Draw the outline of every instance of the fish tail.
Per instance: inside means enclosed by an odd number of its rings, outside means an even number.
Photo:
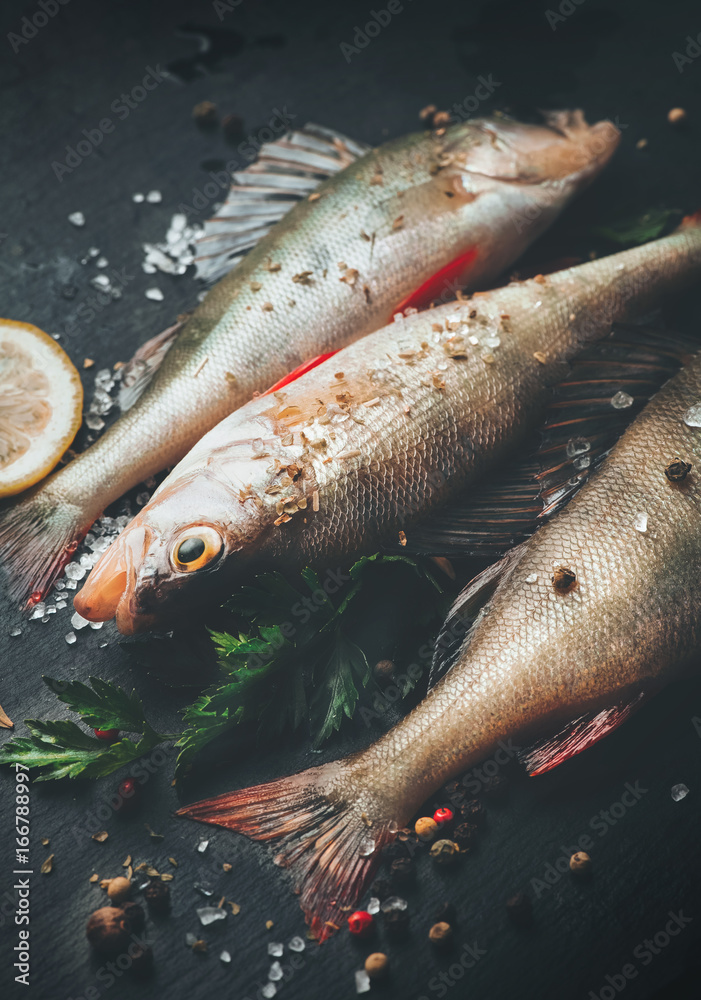
[[[345,924],[349,908],[357,904],[379,863],[381,847],[395,837],[388,822],[376,822],[366,816],[356,801],[346,797],[338,783],[344,764],[330,763],[278,780],[207,799],[178,810],[177,815],[229,828],[258,841],[280,841],[273,861],[279,866],[288,869],[307,921],[317,939],[322,942]]]
[[[10,598],[21,603],[37,601],[46,594],[63,567],[70,559],[80,539],[87,530],[85,511],[75,503],[70,501],[53,478],[22,498],[0,514],[0,564],[5,568]]]

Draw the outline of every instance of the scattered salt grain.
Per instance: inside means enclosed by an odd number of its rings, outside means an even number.
[[[71,623],[74,629],[79,630],[85,628],[89,624],[89,620],[85,619],[76,611],[71,618]]]
[[[672,786],[671,791],[671,796],[674,802],[680,801],[688,795],[689,791],[688,787],[684,783],[679,783]]]
[[[619,390],[611,399],[611,404],[614,409],[624,409],[630,407],[634,401],[632,396],[625,392]]]
[[[280,981],[283,977],[283,971],[280,962],[277,961],[272,963],[268,972],[268,979],[274,982]]]
[[[371,985],[371,981],[369,975],[365,969],[355,971],[355,985],[357,994],[362,994],[370,991]]]
[[[81,227],[85,225],[85,217],[83,213],[78,211],[71,213],[68,217],[68,221],[73,225],[77,227]]]
[[[284,949],[284,945],[280,942],[270,942],[267,947],[268,955],[275,957],[279,957],[283,955]]]
[[[270,1000],[277,994],[277,989],[273,982],[268,982],[260,989],[261,996],[265,998],[265,1000]]]
[[[153,204],[160,203],[162,200],[162,193],[158,190],[155,189],[148,192],[146,196],[146,202]]]
[[[648,515],[644,512],[637,512],[634,517],[633,524],[635,530],[641,533],[646,533],[648,526]]]
[[[305,950],[306,944],[303,938],[296,936],[289,941],[288,946],[289,949],[294,952],[301,952]]]
[[[366,911],[372,915],[377,914],[380,910],[380,901],[377,897],[372,897],[368,902],[366,909]]]
[[[154,287],[146,290],[145,295],[147,299],[154,301],[163,301],[164,297],[163,292],[158,288]]]
[[[68,580],[75,581],[82,580],[86,575],[87,569],[78,562],[69,562],[65,568],[65,575]]]
[[[526,578],[526,583],[532,584],[538,581],[538,575],[535,573],[530,573]]]
[[[701,427],[701,403],[698,403],[691,406],[685,413],[683,417],[683,421],[687,426],[695,428]]]
[[[71,631],[71,632],[67,633],[65,637],[65,641],[69,644],[74,644],[76,641],[76,637],[75,633]]]
[[[198,852],[203,853],[206,851],[209,844],[209,840],[204,840],[199,843],[197,848]]]
[[[136,203],[142,203],[144,200],[144,195],[141,193],[134,193],[132,196],[132,201]]]
[[[197,909],[196,912],[203,926],[207,926],[215,922],[225,919],[227,915],[227,911],[219,907],[203,907]]]
[[[10,629],[8,634],[13,637],[18,636],[22,634],[22,630],[19,626],[15,626]]]
[[[219,959],[224,963],[227,964],[231,963],[232,959],[231,954],[225,950],[220,953]]]

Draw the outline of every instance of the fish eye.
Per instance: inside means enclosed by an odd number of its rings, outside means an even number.
[[[188,529],[180,535],[173,547],[171,554],[171,560],[175,569],[180,572],[188,573],[196,571],[210,565],[220,554],[223,549],[223,539],[217,530],[209,526],[199,525]]]

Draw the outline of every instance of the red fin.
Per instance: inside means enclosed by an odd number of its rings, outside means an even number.
[[[367,825],[357,805],[344,801],[338,790],[340,763],[330,763],[286,778],[212,798],[178,810],[177,815],[229,828],[258,841],[281,841],[275,860],[276,864],[289,870],[308,923],[319,941],[323,941],[345,924],[349,907],[354,907],[379,864],[381,847],[394,837],[386,824]],[[370,854],[360,853],[371,836],[375,845]],[[326,796],[326,788],[334,788],[333,795]]]
[[[640,692],[630,700],[622,702],[596,713],[590,713],[576,719],[560,732],[521,751],[518,756],[530,777],[546,773],[595,744],[627,720],[640,705],[644,697],[644,693]]]
[[[433,275],[400,303],[392,312],[399,312],[411,307],[421,310],[428,307],[433,300],[439,299],[446,291],[450,292],[449,299],[455,298],[453,284],[464,277],[467,271],[478,255],[478,249],[473,247],[452,261]]]
[[[262,395],[270,394],[289,384],[335,355],[338,351],[336,350],[319,355],[303,363],[286,375],[267,390]]]
[[[679,228],[688,227],[694,227],[701,226],[701,210],[700,210],[692,214],[684,217],[681,222]]]

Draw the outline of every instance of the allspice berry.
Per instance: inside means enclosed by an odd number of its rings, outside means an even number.
[[[585,851],[579,851],[572,855],[569,862],[569,866],[572,873],[581,876],[588,874],[591,868],[591,858]]]
[[[395,671],[395,665],[393,661],[388,659],[384,659],[377,662],[374,668],[373,672],[376,680],[381,683],[389,682],[393,678]]]
[[[446,946],[450,941],[452,937],[452,926],[447,922],[441,921],[434,924],[429,931],[429,939],[431,943],[437,946]]]
[[[416,821],[414,829],[418,837],[423,841],[428,841],[433,839],[438,830],[438,824],[430,817],[421,817]]]
[[[389,966],[388,957],[384,953],[376,952],[369,955],[366,960],[364,967],[370,979],[382,979],[386,974]]]
[[[438,864],[450,864],[454,862],[458,856],[459,850],[457,844],[450,840],[446,839],[442,839],[435,842],[430,849],[430,855]]]
[[[170,907],[170,892],[168,886],[164,883],[160,881],[152,881],[144,891],[144,897],[150,910],[157,914],[163,914],[167,913]]]
[[[683,124],[687,118],[687,114],[686,110],[680,107],[670,109],[668,113],[667,117],[670,124],[677,125]]]
[[[126,900],[131,896],[132,890],[132,884],[130,880],[123,876],[119,876],[110,880],[107,889],[107,894],[111,901],[118,904]]]
[[[131,941],[132,927],[128,918],[120,907],[102,907],[94,912],[89,918],[86,928],[86,935],[91,946],[99,953],[106,956],[112,956],[118,954],[126,949]]]

